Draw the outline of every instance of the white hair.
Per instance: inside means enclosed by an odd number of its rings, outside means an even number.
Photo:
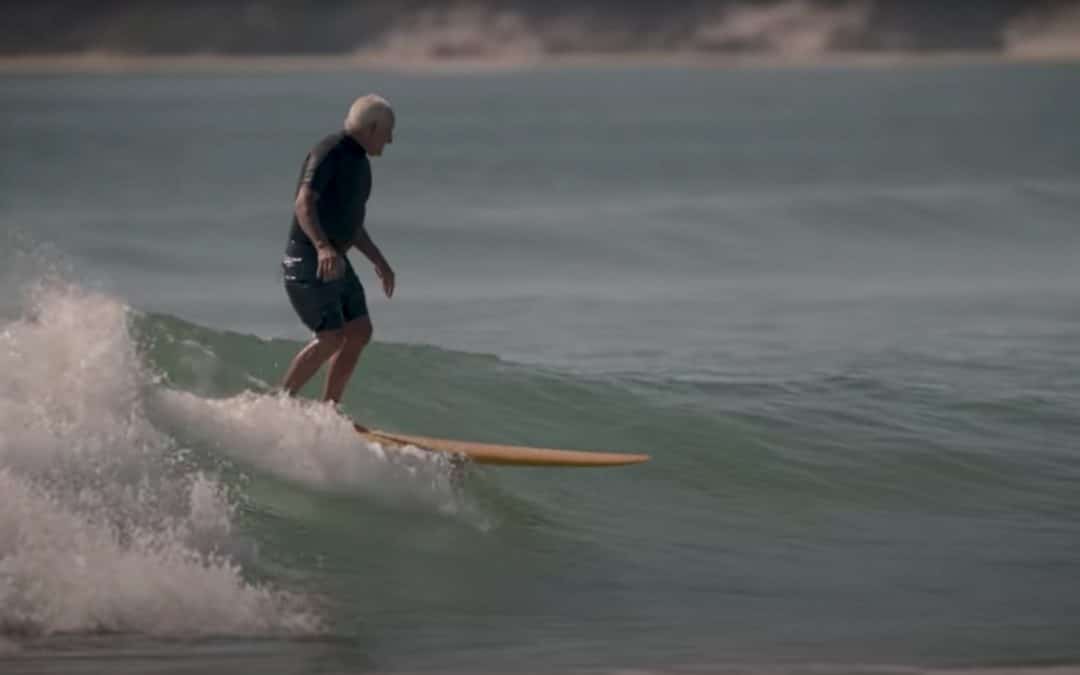
[[[392,127],[394,123],[394,113],[388,101],[384,98],[376,94],[368,94],[359,98],[352,104],[344,121],[344,129],[351,134],[357,134],[364,128],[374,124],[378,126],[387,125]]]

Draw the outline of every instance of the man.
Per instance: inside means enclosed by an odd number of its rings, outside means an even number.
[[[302,322],[314,333],[314,338],[293,358],[281,385],[291,396],[301,389],[328,359],[330,366],[322,399],[337,404],[364,348],[371,338],[372,329],[363,288],[345,253],[354,245],[372,262],[388,299],[394,294],[395,274],[364,228],[364,217],[372,181],[368,156],[381,157],[385,145],[391,143],[395,117],[387,100],[374,94],[358,98],[349,109],[343,131],[327,136],[310,151],[303,165],[296,194],[294,214],[283,263],[285,288],[292,305]]]

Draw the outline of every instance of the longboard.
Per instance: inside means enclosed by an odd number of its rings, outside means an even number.
[[[604,467],[643,463],[650,459],[649,455],[639,454],[596,452],[468,442],[368,429],[357,424],[356,429],[359,435],[366,440],[398,448],[411,446],[430,451],[462,456],[478,464],[523,466]]]

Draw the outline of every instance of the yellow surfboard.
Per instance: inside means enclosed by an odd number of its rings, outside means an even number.
[[[443,439],[367,429],[360,425],[356,425],[357,433],[366,440],[394,447],[412,446],[430,451],[462,456],[478,464],[525,466],[595,467],[615,466],[642,463],[650,459],[650,455],[582,451],[480,443]]]

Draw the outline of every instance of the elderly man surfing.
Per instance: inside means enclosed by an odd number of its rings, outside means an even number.
[[[355,245],[373,264],[388,298],[394,294],[395,273],[364,228],[366,204],[371,191],[372,179],[368,156],[381,157],[385,145],[391,143],[395,117],[387,100],[372,94],[357,99],[350,108],[342,131],[327,136],[312,149],[305,159],[297,188],[294,213],[283,262],[285,290],[300,320],[314,333],[314,338],[293,358],[281,385],[291,396],[301,389],[328,359],[330,364],[323,399],[337,404],[363,350],[371,338],[372,328],[363,288],[345,253]]]

